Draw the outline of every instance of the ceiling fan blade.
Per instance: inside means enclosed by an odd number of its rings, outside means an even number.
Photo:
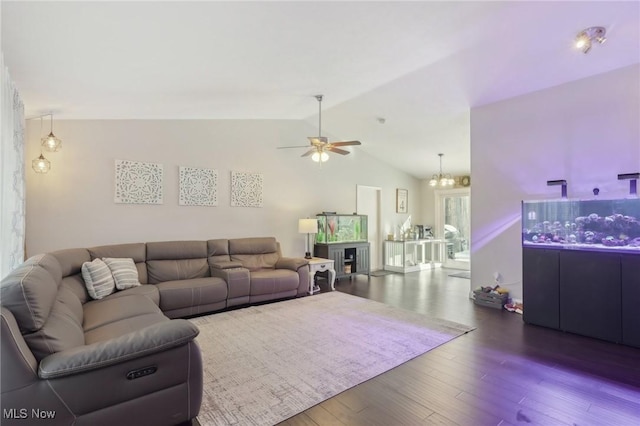
[[[345,155],[346,155],[350,153],[350,151],[345,150],[337,148],[336,148],[333,146],[329,146],[324,149],[338,154]]]
[[[359,141],[345,141],[341,142],[332,142],[331,145],[334,146],[348,146],[361,145],[361,142]]]
[[[308,137],[309,141],[310,139],[311,144],[326,144],[328,140],[326,137],[323,137],[319,136],[317,137]]]
[[[316,152],[318,151],[316,150],[318,149],[314,148],[310,150],[301,155],[301,157],[306,157],[311,155]]]
[[[302,146],[285,146],[277,147],[277,149],[281,149],[298,148],[309,148],[309,145],[306,145]]]

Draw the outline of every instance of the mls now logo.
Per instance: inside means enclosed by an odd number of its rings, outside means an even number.
[[[17,409],[19,408],[12,408],[10,409],[3,409],[3,418],[8,419],[25,419],[29,418],[34,419],[54,419],[56,414],[55,410],[49,410],[33,409],[29,410],[25,408]]]

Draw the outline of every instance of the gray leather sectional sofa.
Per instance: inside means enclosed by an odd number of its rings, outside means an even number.
[[[183,317],[217,311],[234,306],[305,295],[308,291],[308,269],[306,259],[283,258],[275,238],[244,238],[211,240],[140,243],[62,250],[32,257],[3,279],[0,285],[1,319],[1,392],[2,424],[119,425],[172,425],[187,422],[198,415],[202,397],[202,363],[199,348],[195,340],[199,330]],[[98,300],[89,298],[81,272],[82,263],[105,258],[133,258],[142,285],[119,291]]]

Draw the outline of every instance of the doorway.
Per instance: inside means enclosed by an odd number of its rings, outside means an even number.
[[[356,210],[358,214],[367,215],[368,223],[368,240],[370,243],[370,256],[369,263],[371,272],[382,268],[381,255],[381,250],[382,244],[380,228],[381,188],[362,185],[356,185]]]
[[[462,189],[436,190],[436,237],[445,241],[446,248],[442,265],[445,267],[466,270],[470,270],[470,188],[460,188]]]

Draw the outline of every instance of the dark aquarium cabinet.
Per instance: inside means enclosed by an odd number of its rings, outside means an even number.
[[[524,310],[523,318],[525,322],[632,346],[640,347],[640,251],[640,198],[611,200],[574,200],[526,201],[522,203],[523,286]]]
[[[313,251],[315,256],[333,260],[336,273],[336,279],[349,278],[357,274],[370,274],[368,232],[367,215],[326,213],[317,214],[318,224],[318,230]]]

